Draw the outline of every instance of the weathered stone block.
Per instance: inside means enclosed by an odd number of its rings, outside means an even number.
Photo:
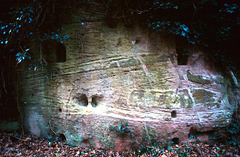
[[[58,135],[65,139],[67,144],[121,150],[128,148],[129,143],[144,142],[151,143],[164,141],[167,143],[186,140],[192,128],[197,128],[199,132],[213,129],[218,126],[226,126],[232,114],[232,107],[231,102],[235,102],[232,94],[226,94],[232,87],[228,84],[222,85],[222,76],[213,70],[205,69],[204,62],[198,63],[198,59],[190,62],[195,64],[177,65],[176,48],[172,38],[142,28],[138,25],[133,25],[130,30],[120,23],[114,28],[108,28],[103,22],[86,22],[84,26],[72,23],[72,28],[65,32],[71,36],[66,44],[66,61],[62,63],[53,62],[45,66],[46,71],[27,71],[23,68],[18,71],[18,85],[21,96],[19,101],[24,120],[24,126],[27,131],[35,135],[47,138],[53,138]],[[129,125],[123,130],[122,125],[127,123]],[[132,43],[136,38],[140,42]],[[207,75],[211,72],[211,77]]]

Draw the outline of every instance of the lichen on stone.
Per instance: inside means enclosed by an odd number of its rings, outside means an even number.
[[[193,102],[191,98],[190,97],[186,98],[186,95],[182,94],[179,95],[180,99],[181,108],[192,108],[193,106]]]
[[[204,76],[196,75],[191,74],[190,70],[188,70],[187,73],[188,80],[189,80],[196,83],[203,84],[210,84],[211,82],[211,81],[205,78],[202,77]]]
[[[203,89],[193,89],[193,96],[195,100],[195,103],[201,103],[214,102],[215,100],[214,96],[217,94],[213,93],[210,91]]]
[[[203,105],[205,106],[204,107],[208,108],[209,109],[215,109],[220,108],[221,104],[217,103],[207,103]]]

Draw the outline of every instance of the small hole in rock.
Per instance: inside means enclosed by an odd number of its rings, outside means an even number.
[[[73,101],[78,104],[82,106],[87,106],[88,104],[88,99],[86,95],[87,94],[76,94],[78,95],[74,96]]]
[[[101,101],[103,97],[104,96],[99,95],[101,96],[97,95],[93,95],[92,98],[92,102],[91,103],[92,107],[97,107],[99,105],[99,101]]]
[[[177,115],[176,111],[172,111],[171,113],[171,117],[174,118],[178,117],[177,116]]]
[[[92,107],[96,107],[98,105],[97,102],[97,96],[92,96],[92,103],[91,101]]]
[[[65,142],[66,140],[66,138],[64,134],[60,133],[59,136],[60,141]]]
[[[60,108],[57,110],[60,112],[62,112],[62,109]]]
[[[179,138],[173,138],[171,144],[172,142],[172,146],[173,145],[179,144],[180,141]]]
[[[88,139],[84,139],[81,143],[85,146],[90,146],[90,143]]]

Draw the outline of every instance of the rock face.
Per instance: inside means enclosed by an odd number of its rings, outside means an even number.
[[[69,41],[63,44],[51,41],[42,44],[42,56],[47,62],[44,69],[40,68],[36,64],[32,70],[26,70],[28,64],[22,65],[18,72],[19,102],[21,106],[21,116],[23,117],[25,130],[35,135],[47,138],[58,136],[63,139],[69,144],[96,147],[113,148],[118,151],[127,148],[132,141],[143,142],[156,142],[160,144],[186,140],[192,132],[206,132],[229,124],[237,101],[232,90],[231,80],[217,72],[202,51],[188,47],[190,51],[184,56],[182,51],[186,48],[179,40],[160,34],[154,33],[137,25],[127,28],[120,24],[115,28],[108,28],[104,22],[87,22],[83,25],[76,23],[71,24],[71,29],[65,32],[70,35]],[[38,51],[40,46],[34,43],[31,51]],[[38,56],[35,56],[35,62],[31,63],[37,63]]]

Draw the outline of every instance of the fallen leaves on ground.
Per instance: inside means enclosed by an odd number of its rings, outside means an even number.
[[[84,157],[88,156],[111,157],[133,157],[137,156],[144,157],[151,156],[156,157],[154,156],[165,157],[186,157],[184,156],[193,157],[240,157],[239,147],[235,146],[220,144],[203,143],[189,142],[183,143],[176,145],[168,146],[164,148],[159,148],[151,147],[145,149],[145,152],[141,152],[144,151],[140,149],[132,150],[128,150],[120,152],[116,152],[111,150],[98,149],[82,147],[76,147],[67,145],[62,142],[58,142],[54,141],[50,142],[46,140],[35,137],[26,136],[24,137],[19,137],[15,134],[9,133],[0,133],[0,157],[7,156],[26,156],[30,157],[45,156],[54,156],[58,157],[63,156],[77,156]]]

